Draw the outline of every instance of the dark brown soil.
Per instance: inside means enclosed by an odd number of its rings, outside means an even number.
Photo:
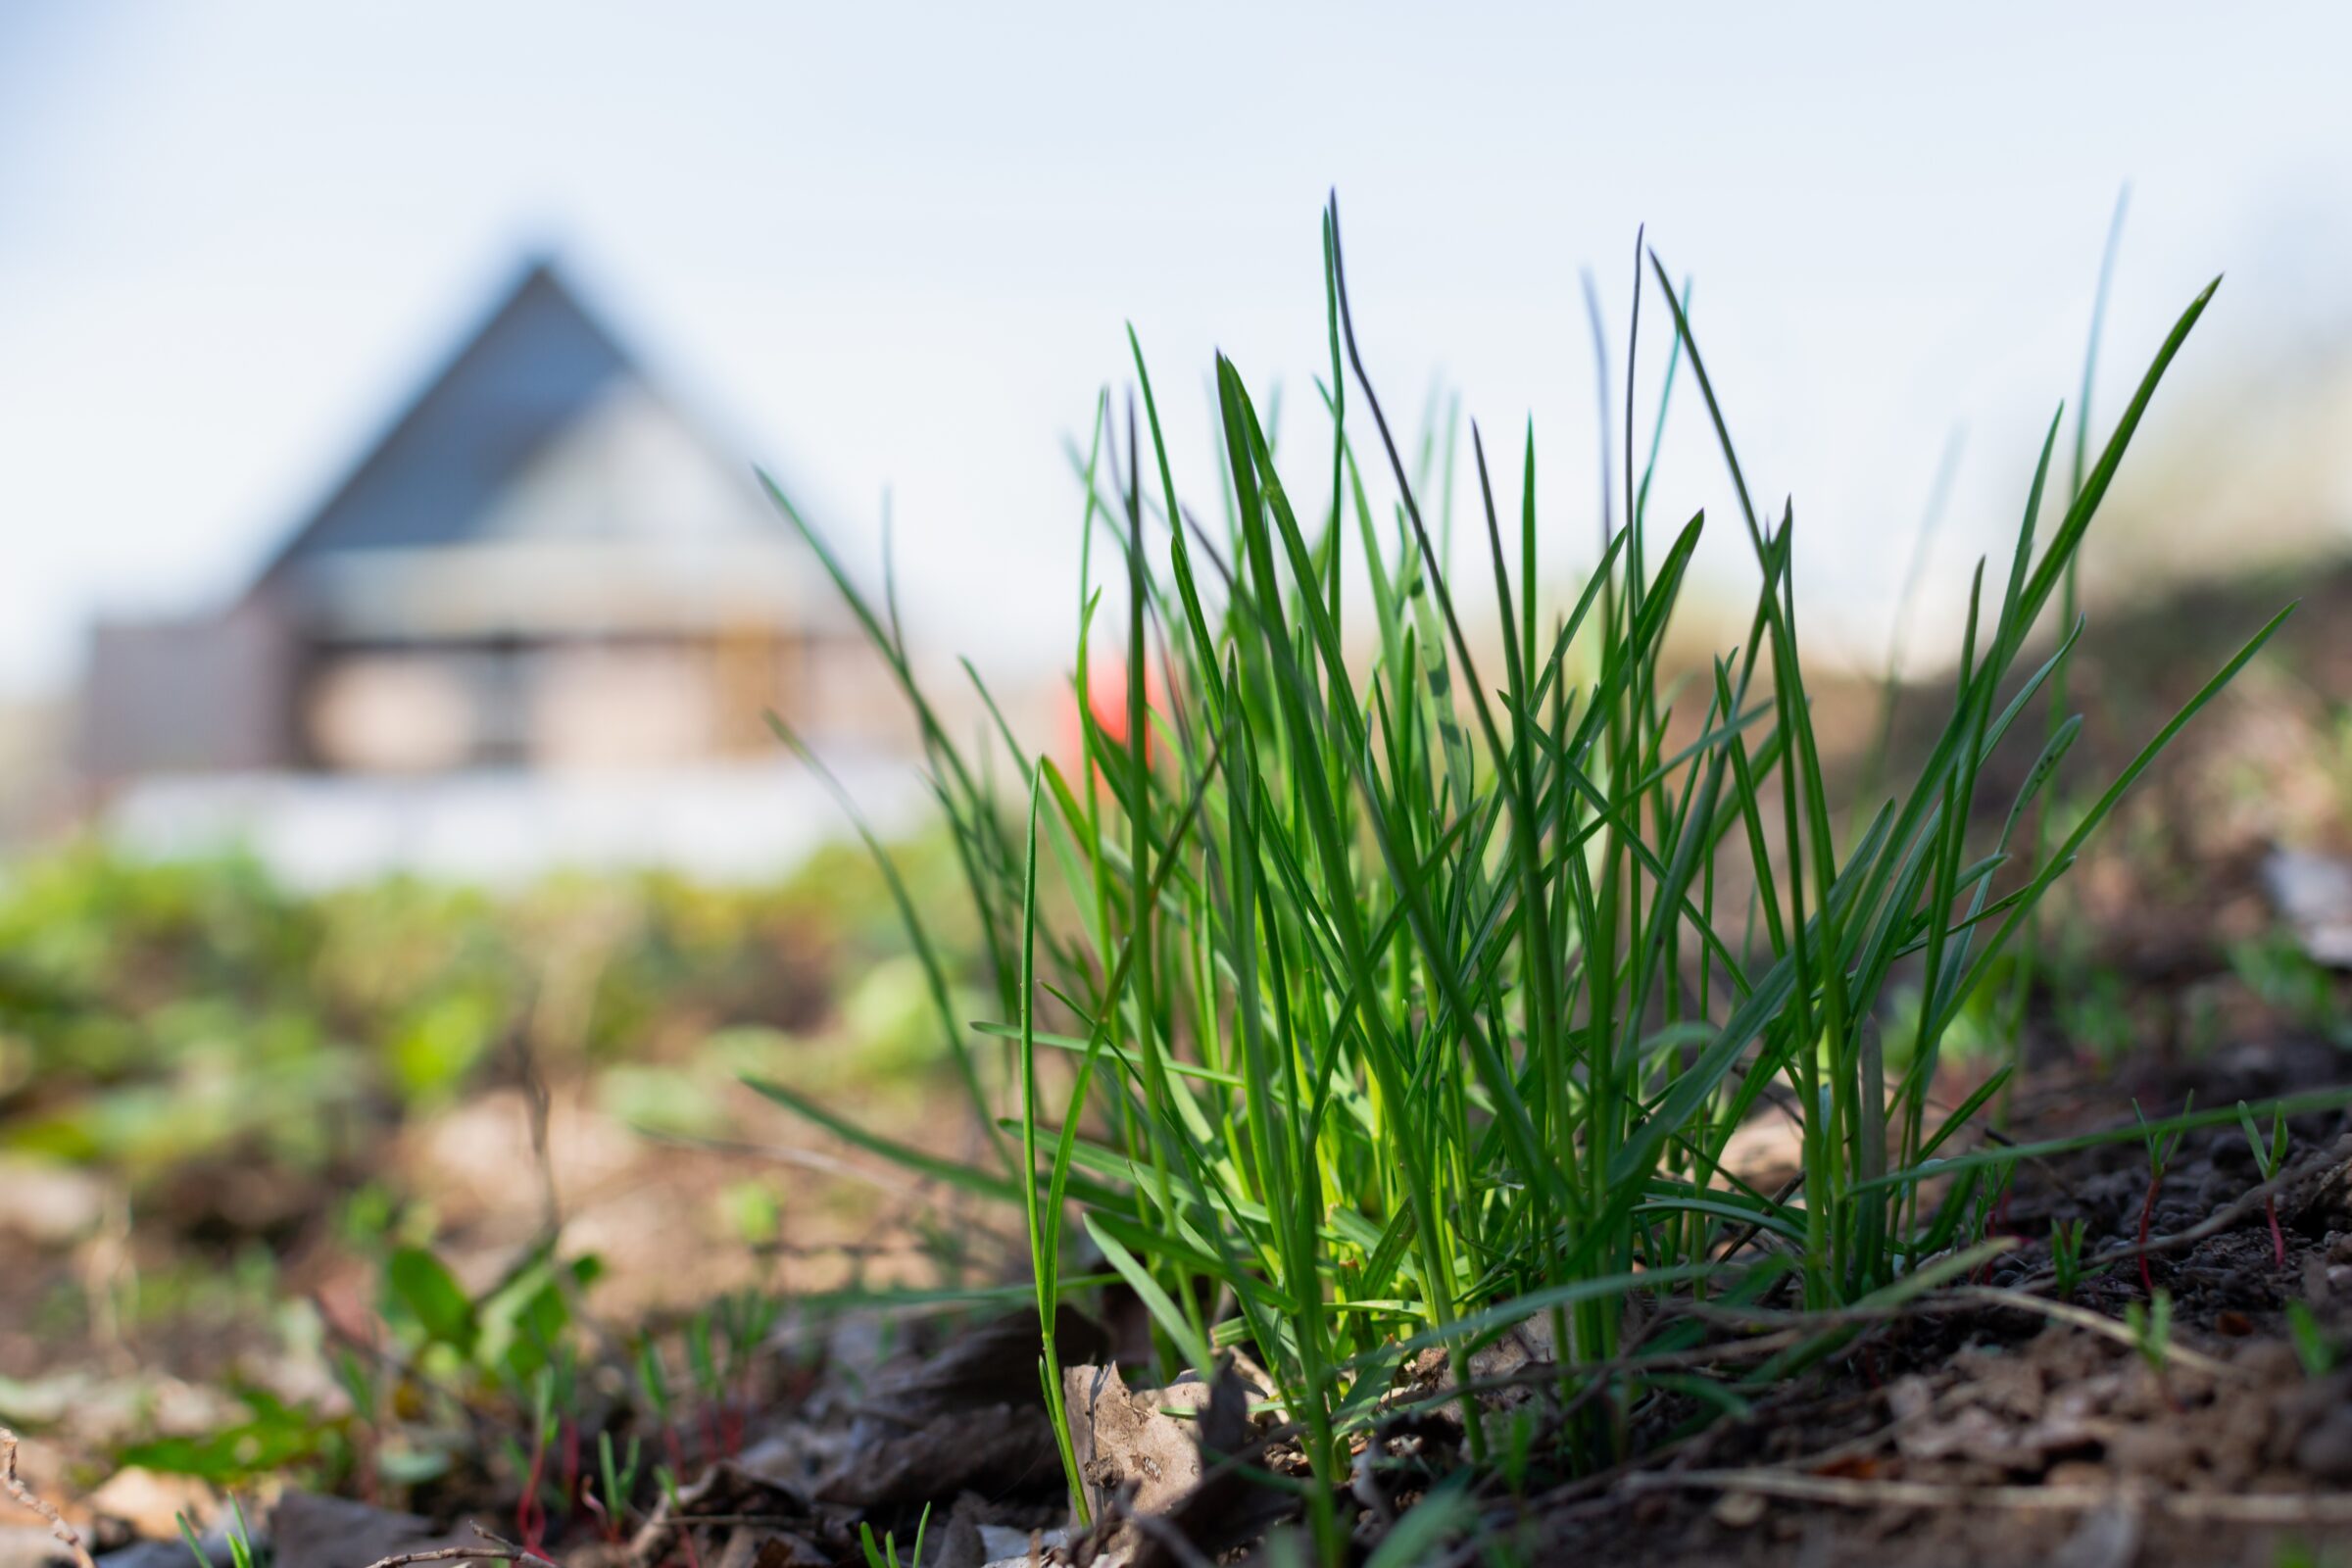
[[[2259,1203],[2209,1237],[2149,1258],[2149,1277],[2175,1299],[2171,1357],[2160,1372],[2129,1342],[1989,1299],[1948,1301],[1869,1334],[1837,1361],[1768,1398],[1751,1421],[1723,1422],[1650,1466],[1534,1500],[1508,1529],[1533,1561],[1708,1565],[1791,1563],[1904,1568],[1956,1564],[2279,1564],[2352,1549],[2352,1366],[2315,1376],[2297,1357],[2284,1309],[2299,1300],[2338,1345],[2352,1328],[2352,1119],[2333,1112],[2296,1120],[2291,1159],[2318,1168],[2277,1198],[2283,1265]],[[2133,1096],[2154,1115],[2176,1111],[2192,1089],[2199,1104],[2220,1106],[2343,1080],[2352,1064],[2328,1047],[2289,1041],[2116,1079],[2083,1072],[2047,1075],[2019,1105],[2020,1141],[2128,1123]],[[1994,1288],[2045,1278],[2051,1225],[2081,1218],[2094,1252],[2134,1235],[2147,1187],[2147,1155],[2134,1140],[2025,1165],[1999,1222],[2023,1244],[1985,1273]],[[2230,1207],[2260,1181],[2244,1135],[2229,1125],[2186,1137],[2154,1202],[2152,1234],[2180,1234]],[[2071,1302],[2114,1323],[2147,1297],[2135,1259],[2083,1282]]]

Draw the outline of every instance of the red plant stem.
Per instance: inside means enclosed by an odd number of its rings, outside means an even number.
[[[543,1427],[535,1436],[533,1452],[524,1480],[522,1494],[516,1506],[515,1523],[520,1542],[526,1550],[536,1553],[543,1546],[546,1521],[544,1502],[539,1494],[544,1472],[548,1447]]]
[[[577,1509],[582,1495],[581,1436],[576,1422],[566,1416],[560,1423],[564,1494],[567,1511]]]
[[[592,1492],[582,1494],[581,1505],[596,1516],[600,1536],[609,1544],[617,1545],[622,1544],[622,1531],[617,1517],[610,1512]]]
[[[2274,1196],[2265,1200],[2266,1216],[2274,1245],[2276,1266],[2282,1268],[2286,1265],[2286,1249],[2278,1219]]]
[[[683,1446],[676,1422],[672,1420],[665,1420],[662,1425],[662,1438],[677,1487],[683,1487],[686,1483]],[[690,1568],[702,1568],[698,1551],[694,1544],[691,1523],[681,1519],[679,1526],[679,1540],[683,1545]]]
[[[722,1399],[717,1408],[720,1455],[729,1459],[739,1457],[742,1449],[745,1422],[744,1407],[732,1399]]]
[[[1998,1235],[2007,1234],[2007,1215],[2014,1190],[2013,1186],[2004,1185],[1979,1238],[1980,1242],[1987,1241]],[[1989,1258],[1981,1263],[1972,1275],[1973,1282],[1981,1285],[1989,1280],[1993,1259]]]

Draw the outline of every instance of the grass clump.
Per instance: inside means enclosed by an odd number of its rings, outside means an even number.
[[[1167,1371],[1244,1345],[1265,1366],[1315,1474],[1309,1519],[1330,1553],[1349,1434],[1391,1392],[1402,1362],[1433,1345],[1460,1354],[1511,1323],[1549,1324],[1568,1415],[1544,1439],[1571,1467],[1610,1461],[1650,1399],[1739,1397],[1689,1375],[1645,1384],[1623,1356],[1630,1298],[1682,1292],[1826,1308],[1911,1294],[1978,1259],[1955,1250],[1991,1169],[1937,1156],[1999,1089],[1999,1076],[1954,1106],[1935,1096],[1938,1042],[2140,770],[2277,629],[2275,618],[2081,811],[2052,851],[2021,866],[2010,840],[2081,727],[2057,724],[1992,833],[1977,830],[1983,766],[2045,689],[2081,623],[2029,661],[2029,639],[2063,584],[2151,397],[2213,292],[2189,303],[2054,526],[2043,525],[2054,417],[2004,567],[1975,574],[1951,710],[1901,788],[1835,808],[1807,691],[1791,565],[1795,517],[1755,506],[1682,301],[1649,252],[1636,270],[1636,343],[1646,270],[1674,328],[1652,418],[1639,422],[1630,347],[1621,475],[1604,481],[1598,561],[1564,615],[1543,615],[1534,583],[1541,512],[1531,431],[1512,507],[1477,428],[1470,439],[1487,559],[1454,576],[1425,509],[1431,443],[1407,465],[1358,353],[1335,205],[1324,219],[1329,436],[1283,471],[1241,369],[1216,361],[1224,529],[1205,528],[1177,488],[1141,347],[1122,443],[1106,395],[1084,463],[1086,563],[1075,671],[1085,749],[1075,766],[1027,752],[999,724],[1024,783],[1025,810],[954,744],[914,676],[893,604],[876,611],[791,507],[912,701],[999,985],[1000,1018],[956,1033],[994,1166],[971,1170],[877,1140],[787,1089],[776,1097],[932,1176],[1013,1200],[1026,1214],[1046,1340],[1045,1396],[1058,1407],[1052,1335],[1075,1206],[1093,1246],[1152,1308]],[[1707,663],[1678,670],[1665,654],[1704,518],[1654,518],[1650,483],[1668,402],[1687,376],[1719,439],[1756,576],[1744,637]],[[1768,1105],[1799,1131],[1801,1173],[1768,1192],[1726,1166],[1728,1140]],[[1086,703],[1096,622],[1116,617],[1125,700],[1106,713]],[[1898,974],[1916,993],[1917,1046],[1890,1069],[1878,1021]],[[1482,1458],[1493,1439],[1465,1395],[1466,1440]],[[1113,581],[1092,580],[1098,537],[1118,552]]]

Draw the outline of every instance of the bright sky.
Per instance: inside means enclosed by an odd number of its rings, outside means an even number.
[[[2173,314],[2216,270],[2231,278],[2181,368],[2178,415],[2352,316],[2352,7],[2137,4],[1679,8],[1675,29],[1642,7],[632,5],[484,3],[161,5],[18,1],[0,17],[0,692],[68,680],[93,611],[193,607],[229,592],[348,464],[532,246],[553,246],[659,372],[760,454],[854,551],[872,551],[881,494],[893,491],[909,610],[932,642],[1005,666],[1061,657],[1075,586],[1076,497],[1060,449],[1124,364],[1123,321],[1141,331],[1205,511],[1208,356],[1222,345],[1261,387],[1279,376],[1299,437],[1324,351],[1316,218],[1327,185],[1340,189],[1360,328],[1392,412],[1413,416],[1439,373],[1513,453],[1532,412],[1561,566],[1592,538],[1592,374],[1577,270],[1594,265],[1620,340],[1635,223],[1697,288],[1697,325],[1759,491],[1797,497],[1803,588],[1875,637],[1940,451],[1955,422],[1970,430],[1953,526],[2011,519],[2050,406],[2073,391],[2100,245],[2119,181],[2134,186],[2099,400],[2111,415]],[[1662,504],[1738,532],[1693,403],[1679,411]]]

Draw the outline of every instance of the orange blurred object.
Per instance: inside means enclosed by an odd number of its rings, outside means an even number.
[[[1129,737],[1128,668],[1122,660],[1090,660],[1087,682],[1087,707],[1097,727],[1108,741],[1124,747]],[[1085,758],[1085,734],[1074,693],[1065,686],[1060,702],[1056,752],[1066,769],[1074,769]],[[1148,662],[1145,672],[1146,704],[1151,711],[1163,715],[1168,711],[1167,690],[1156,665]],[[1152,760],[1152,739],[1148,731],[1143,740],[1145,759]]]

